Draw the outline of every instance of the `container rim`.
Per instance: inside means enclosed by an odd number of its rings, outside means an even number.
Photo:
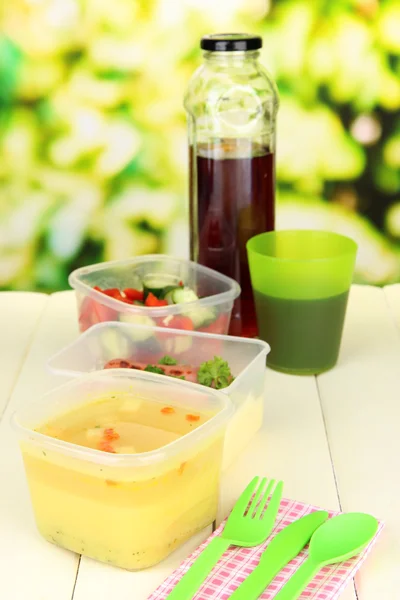
[[[350,237],[342,234],[326,230],[318,229],[288,229],[286,230],[277,230],[269,232],[265,232],[257,235],[250,238],[246,244],[247,251],[264,259],[276,262],[281,262],[286,264],[291,263],[320,263],[337,260],[346,257],[355,256],[358,248],[357,243]],[[267,254],[255,249],[252,247],[256,240],[267,236],[272,237],[280,234],[299,235],[306,234],[310,234],[317,235],[321,237],[340,240],[348,246],[334,256],[329,256],[318,258],[293,258],[277,257],[267,253]]]
[[[49,403],[49,399],[56,392],[70,388],[75,388],[88,381],[105,377],[119,379],[140,379],[160,383],[159,375],[141,371],[129,371],[125,369],[109,369],[104,371],[97,371],[82,375],[46,392],[41,398],[13,412],[10,419],[11,425],[15,432],[36,445],[49,448],[57,452],[79,459],[111,467],[144,467],[165,460],[166,455],[175,456],[186,446],[191,447],[200,440],[204,439],[228,421],[234,410],[233,406],[228,396],[217,390],[210,388],[205,388],[204,392],[220,400],[221,410],[199,427],[182,436],[176,440],[158,449],[137,454],[112,454],[66,442],[38,432],[32,428],[21,423],[21,414],[27,409]],[[189,382],[168,378],[168,385],[190,389],[199,393],[199,385]]]
[[[68,279],[69,284],[72,288],[98,300],[102,304],[114,309],[118,310],[123,306],[123,313],[139,314],[157,317],[173,314],[180,314],[182,309],[180,304],[157,308],[158,307],[135,306],[124,303],[116,299],[110,297],[94,289],[82,281],[80,277],[85,274],[105,270],[112,267],[130,265],[137,265],[149,263],[155,260],[168,260],[176,263],[189,265],[195,270],[214,279],[227,284],[230,288],[229,290],[200,299],[191,302],[185,303],[185,307],[204,306],[220,304],[226,301],[233,301],[241,294],[241,289],[238,283],[231,278],[219,273],[214,270],[186,259],[173,257],[163,254],[149,254],[133,258],[97,263],[93,265],[78,268],[71,272]]]
[[[249,366],[263,354],[268,355],[271,349],[268,343],[260,339],[244,338],[219,334],[210,334],[202,332],[190,331],[159,327],[155,327],[143,325],[137,325],[115,321],[97,323],[84,332],[73,341],[64,347],[48,359],[46,365],[48,371],[55,375],[69,376],[76,378],[89,372],[77,371],[59,368],[52,366],[62,355],[74,349],[82,340],[89,339],[95,335],[97,331],[109,328],[114,328],[124,330],[134,329],[151,331],[157,333],[170,333],[174,335],[187,336],[203,339],[213,339],[248,345],[259,346],[260,350],[256,357],[254,357],[229,386],[223,389],[222,393],[229,393],[236,386]],[[158,377],[165,377],[165,375],[161,375],[153,374]],[[192,384],[197,386],[201,384]]]

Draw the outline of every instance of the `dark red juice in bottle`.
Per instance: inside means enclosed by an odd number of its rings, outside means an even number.
[[[257,325],[246,250],[246,242],[254,235],[274,229],[274,156],[267,147],[247,139],[222,139],[218,141],[214,140],[209,144],[199,144],[190,148],[192,171],[195,160],[196,168],[196,177],[191,177],[190,204],[191,255],[192,259],[234,279],[240,284],[242,291],[233,308],[229,334],[250,337],[257,336]]]

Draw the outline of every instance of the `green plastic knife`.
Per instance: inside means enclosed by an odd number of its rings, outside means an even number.
[[[283,567],[291,561],[307,544],[316,530],[328,519],[329,515],[327,511],[316,511],[297,520],[286,527],[274,537],[265,550],[262,555],[259,564],[240,586],[235,591],[231,596],[229,600],[257,600],[266,588]]]

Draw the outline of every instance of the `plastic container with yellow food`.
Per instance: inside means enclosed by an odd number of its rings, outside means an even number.
[[[48,541],[83,555],[130,570],[142,569],[158,563],[190,537],[213,522],[216,515],[225,430],[232,410],[230,399],[221,392],[176,379],[158,377],[150,373],[119,369],[92,373],[71,381],[47,394],[39,401],[27,405],[13,415],[13,424],[18,434],[38,530]],[[112,430],[114,422],[127,419],[126,411],[138,411],[138,421],[145,423],[151,413],[153,421],[147,435],[128,433],[133,445],[120,445],[109,451],[98,450],[96,436]],[[63,423],[79,422],[80,414],[90,415],[90,406],[96,407],[96,419],[86,421],[89,447],[64,440]],[[102,421],[100,426],[96,421],[100,413]],[[169,432],[162,429],[167,421]]]

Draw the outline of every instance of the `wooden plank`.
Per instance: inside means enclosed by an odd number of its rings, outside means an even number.
[[[2,481],[0,499],[0,529],[2,546],[4,550],[1,554],[1,584],[4,596],[8,600],[70,600],[75,580],[78,557],[72,553],[63,550],[49,544],[40,537],[36,530],[18,446],[10,424],[10,416],[18,406],[35,398],[54,386],[59,380],[47,374],[44,365],[48,358],[63,345],[77,335],[76,321],[71,294],[60,293],[50,298],[39,322],[38,327],[13,393],[0,425],[0,480]],[[20,300],[20,314],[25,315],[24,311],[28,312],[32,299],[27,295],[26,300]]]
[[[113,598],[120,600],[146,600],[162,581],[176,569],[185,558],[197,548],[211,532],[211,529],[197,534],[160,564],[146,570],[135,572],[129,572],[121,569],[110,567],[84,557],[82,557],[73,600],[88,600],[92,598],[98,600],[109,600]]]
[[[223,513],[227,515],[239,493],[255,474],[284,480],[284,496],[312,504],[326,509],[339,510],[339,503],[316,382],[314,377],[289,376],[267,369],[265,401],[265,414],[263,427],[243,456],[229,470],[223,477],[222,497]],[[354,586],[350,583],[342,596],[342,600],[355,600]]]
[[[288,497],[334,510],[338,509],[338,500],[316,383],[314,377],[289,376],[267,368],[266,381],[264,425],[244,454],[225,474],[223,480],[223,514],[228,513],[239,493],[254,475],[261,475],[283,480],[285,485],[284,494]]]
[[[399,434],[400,412],[400,339],[382,289],[358,286],[352,289],[344,334],[340,361],[336,369],[317,377],[330,446],[334,464],[342,508],[347,511],[366,511],[386,521],[386,527],[378,545],[357,577],[358,600],[398,600],[400,584],[400,513],[397,500],[400,496],[400,438]]]
[[[0,377],[0,418],[7,404],[16,381],[39,320],[48,300],[48,296],[43,294],[12,292],[1,292],[0,297],[0,356],[1,360]]]
[[[385,296],[391,313],[399,331],[400,331],[400,283],[395,285],[387,286],[384,289]]]

